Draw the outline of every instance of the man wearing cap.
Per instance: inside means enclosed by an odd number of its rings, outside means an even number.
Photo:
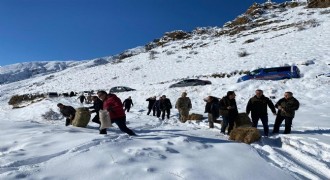
[[[180,98],[179,97],[176,103],[175,108],[178,109],[179,113],[179,118],[182,123],[185,123],[187,121],[189,114],[189,112],[192,107],[191,101],[189,97],[187,97],[187,93],[185,92],[183,92]]]

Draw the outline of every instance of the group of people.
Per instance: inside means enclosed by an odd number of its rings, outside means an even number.
[[[246,112],[248,116],[251,112],[252,126],[257,128],[259,119],[260,119],[263,125],[264,132],[264,136],[268,136],[269,132],[268,117],[267,108],[271,108],[270,109],[274,115],[276,115],[275,122],[272,133],[274,134],[278,133],[281,125],[284,120],[285,122],[285,127],[284,134],[290,134],[291,130],[292,122],[295,115],[295,111],[299,109],[299,101],[293,97],[293,93],[288,91],[284,93],[284,97],[282,98],[274,105],[272,101],[267,97],[263,95],[263,90],[257,89],[254,96],[250,98],[246,107]],[[216,119],[221,115],[223,120],[221,128],[221,133],[225,134],[226,129],[228,125],[228,133],[229,135],[234,126],[234,122],[237,117],[238,119],[238,111],[236,101],[235,99],[236,95],[234,91],[228,91],[226,96],[220,99],[212,96],[208,96],[205,100],[207,102],[205,107],[205,111],[208,115],[209,127],[211,128],[215,127],[213,123],[218,123],[222,122]],[[276,112],[276,108],[278,109],[277,114]]]
[[[254,97],[250,98],[246,107],[246,112],[248,116],[251,112],[252,126],[257,128],[259,119],[260,119],[263,125],[264,131],[264,135],[267,136],[269,135],[269,131],[268,118],[267,107],[269,107],[272,112],[276,117],[274,126],[272,134],[279,133],[279,129],[283,121],[285,121],[285,127],[284,134],[288,134],[291,133],[292,120],[293,120],[296,111],[299,107],[299,101],[293,97],[293,92],[285,92],[284,96],[285,97],[281,99],[274,105],[271,100],[263,95],[263,90],[257,89]],[[228,126],[228,130],[227,134],[230,134],[234,126],[234,122],[238,117],[238,110],[235,98],[236,96],[235,91],[228,91],[225,97],[219,98],[213,96],[209,96],[204,99],[206,103],[205,108],[205,113],[208,113],[208,118],[209,128],[214,128],[214,123],[222,123],[221,129],[221,133],[226,134],[225,132]],[[189,112],[192,107],[190,98],[188,97],[186,92],[183,92],[181,96],[177,101],[175,106],[179,112],[179,118],[181,122],[186,122]],[[220,116],[222,116],[222,121],[216,119]],[[275,108],[279,109],[278,110],[277,114]]]
[[[145,100],[148,101],[148,110],[147,115],[149,115],[153,110],[153,116],[157,116],[158,118],[162,117],[161,118],[163,121],[165,119],[165,115],[166,116],[168,120],[170,117],[172,106],[170,99],[167,98],[166,95],[162,95],[157,101],[156,96],[150,97]]]
[[[299,101],[293,97],[293,92],[285,92],[283,97],[274,105],[272,101],[267,97],[263,95],[263,90],[257,89],[254,96],[250,98],[246,107],[246,112],[248,116],[251,112],[252,126],[257,128],[259,119],[262,121],[265,136],[269,135],[268,115],[267,111],[268,107],[276,117],[272,133],[278,133],[282,122],[285,121],[285,127],[284,134],[289,134],[291,131],[292,122],[295,115],[295,111],[299,109]],[[90,113],[96,113],[96,114],[91,121],[100,124],[99,111],[102,109],[108,111],[111,119],[111,123],[115,123],[121,131],[131,135],[136,135],[133,131],[126,126],[126,118],[125,111],[129,112],[133,103],[130,96],[122,102],[115,94],[107,93],[104,91],[99,91],[96,96],[92,96],[93,106],[89,107],[91,109]],[[236,118],[238,118],[238,110],[235,98],[236,96],[235,91],[228,91],[225,97],[219,98],[213,96],[209,96],[204,99],[206,103],[205,108],[205,113],[208,113],[208,122],[210,128],[214,128],[214,123],[221,123],[221,133],[226,134],[225,132],[228,126],[228,135],[232,131]],[[147,98],[148,104],[148,110],[147,115],[150,115],[151,111],[154,113],[152,115],[164,120],[166,115],[169,120],[172,107],[171,101],[163,94],[158,100],[155,96]],[[186,92],[183,92],[176,102],[175,107],[179,112],[179,120],[184,123],[188,120],[189,112],[192,107],[191,101]],[[60,107],[60,111],[66,118],[66,125],[69,125],[74,118],[75,114],[75,110],[73,107],[64,105],[60,103],[56,106]],[[104,129],[100,129],[100,134],[106,134],[108,130]],[[222,121],[216,119],[222,115]],[[276,114],[276,108],[278,109]]]
[[[116,124],[122,132],[124,132],[132,136],[136,136],[136,135],[131,129],[126,126],[126,116],[125,111],[123,107],[123,104],[120,99],[114,94],[109,94],[104,91],[98,91],[96,96],[92,96],[93,106],[89,107],[91,110],[92,108],[91,113],[95,113],[97,114],[93,117],[92,121],[98,124],[101,124],[99,114],[100,109],[107,110],[110,116],[111,122]],[[63,103],[58,103],[57,105],[60,109],[61,114],[66,117],[66,126],[68,126],[75,116],[75,110],[72,106],[68,106],[61,104]],[[100,129],[100,134],[107,134],[107,129]]]

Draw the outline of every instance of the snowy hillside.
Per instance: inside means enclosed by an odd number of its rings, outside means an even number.
[[[179,31],[171,32],[145,47],[139,47],[116,56],[78,62],[46,62],[26,63],[0,67],[0,125],[3,129],[0,133],[0,179],[32,179],[180,179],[266,179],[330,179],[330,103],[330,78],[318,75],[330,72],[330,8],[306,8],[305,4],[255,4],[244,14],[220,28],[199,28],[190,33]],[[281,134],[263,138],[259,141],[250,145],[229,141],[227,136],[219,134],[220,124],[213,129],[208,128],[207,116],[204,112],[204,98],[209,95],[223,97],[229,89],[235,91],[239,111],[244,112],[248,100],[253,96],[256,89],[263,89],[266,96],[275,95],[274,103],[283,97],[284,91],[292,91],[301,104],[293,121],[292,134],[287,135]],[[82,106],[75,97],[47,98],[22,108],[14,109],[8,105],[9,98],[16,94],[81,91],[102,89],[108,91],[111,87],[120,85],[127,86],[138,90],[116,94],[123,100],[131,95],[134,105],[131,112],[127,113],[128,126],[140,136],[130,137],[120,132],[116,125],[108,130],[108,135],[98,135],[97,124],[90,122],[88,128],[64,127],[64,121],[55,105],[59,102],[77,107]],[[177,109],[172,109],[170,120],[161,121],[155,117],[146,115],[147,97],[165,95],[174,103],[184,90],[192,100],[192,112],[204,114],[205,119],[199,122],[189,121],[183,124],[179,122]],[[241,73],[261,67],[270,67],[296,64],[302,73],[302,78],[276,81],[248,81],[237,83]],[[210,80],[212,85],[180,88],[169,88],[170,85],[184,78],[197,78]],[[269,122],[271,131],[275,117],[269,111]],[[44,118],[45,114],[54,111],[54,115],[49,119]],[[258,128],[262,133],[262,127],[260,122]]]

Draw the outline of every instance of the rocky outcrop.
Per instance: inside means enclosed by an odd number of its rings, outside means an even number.
[[[308,2],[308,6],[306,7],[311,8],[325,8],[330,7],[330,0],[311,0]]]

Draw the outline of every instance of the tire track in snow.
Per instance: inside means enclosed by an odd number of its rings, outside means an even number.
[[[291,174],[298,179],[330,179],[329,156],[329,148],[325,145],[315,142],[307,142],[302,138],[290,136],[280,136],[275,138],[275,139],[271,137],[266,139],[262,139],[260,143],[252,145],[264,159],[265,159],[276,166],[287,171]]]

